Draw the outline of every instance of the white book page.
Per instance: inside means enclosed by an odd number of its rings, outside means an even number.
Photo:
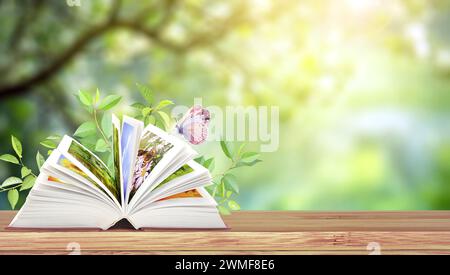
[[[86,148],[76,141],[68,136],[64,136],[63,139],[56,150],[60,151],[62,156],[57,162],[58,165],[67,169],[72,174],[77,174],[83,177],[89,181],[94,185],[105,192],[114,202],[121,211],[122,207],[117,198],[120,197],[120,191],[117,187],[113,176],[105,164],[96,156]]]
[[[108,194],[104,187],[99,186],[95,181],[89,178],[86,174],[82,173],[81,169],[68,159],[71,157],[67,157],[63,154],[57,149],[52,152],[52,153],[43,165],[41,170],[49,175],[54,177],[55,179],[69,184],[76,185],[93,194],[97,196],[104,201],[108,203],[113,207],[117,207],[117,205],[114,201],[111,195]]]
[[[128,213],[134,210],[137,206],[147,202],[147,198],[152,195],[151,194],[156,187],[162,182],[172,175],[181,168],[195,156],[197,153],[188,147],[184,146],[174,159],[172,160],[168,166],[164,168],[160,175],[154,179],[152,183],[142,194],[133,207],[129,209]]]
[[[120,214],[115,206],[111,206],[98,198],[83,192],[81,188],[78,189],[73,186],[59,182],[48,181],[49,176],[45,173],[41,173],[38,177],[25,202],[21,209],[11,223],[9,227],[46,228],[60,228],[83,227],[107,229],[111,222],[117,220]],[[78,190],[78,193],[73,191]]]
[[[121,181],[123,193],[123,204],[126,209],[129,198],[130,192],[129,188],[132,180],[135,169],[136,161],[139,148],[139,140],[141,136],[144,125],[141,121],[125,116],[123,118],[121,136],[120,148],[121,154],[121,161],[122,179]]]
[[[38,186],[31,191],[40,196],[44,196],[55,197],[62,199],[66,201],[74,201],[74,203],[80,202],[94,205],[95,208],[98,208],[111,211],[116,212],[116,208],[111,207],[111,204],[104,201],[98,197],[74,185],[60,181],[50,180],[43,178]]]
[[[122,157],[120,148],[121,140],[121,132],[120,121],[113,113],[112,118],[112,149],[114,168],[114,177],[113,179],[114,189],[119,190],[116,198],[121,206],[123,214],[125,207],[123,201],[124,193],[122,181],[122,168],[121,161]],[[113,192],[111,188],[108,189]]]
[[[171,165],[175,159],[181,155],[186,155],[187,150],[186,145],[181,142],[177,139],[158,128],[152,125],[148,125],[143,131],[139,144],[139,149],[132,181],[130,187],[130,200],[128,210],[132,209],[134,205],[140,198],[144,194],[149,190],[161,174],[168,171],[172,173],[184,163],[180,163],[178,167]],[[193,159],[194,153],[188,156]]]
[[[223,221],[216,207],[217,203],[215,201],[204,188],[197,188],[195,193],[191,191],[160,200],[155,202],[149,206],[129,216],[129,220],[138,228],[146,227],[155,228],[211,228],[222,229],[227,227]]]
[[[207,208],[205,207],[198,207],[186,208],[179,207],[171,209],[160,209],[150,210],[147,212],[140,212],[132,216],[129,220],[135,228],[159,228],[163,229],[168,228],[203,229],[225,229],[227,227],[216,209],[212,207]]]
[[[74,193],[74,195],[81,195],[89,198],[92,200],[96,200],[100,202],[98,203],[103,203],[108,205],[106,201],[102,200],[97,194],[89,192],[87,190],[76,185],[74,185],[65,180],[63,180],[54,176],[49,176],[45,173],[41,173],[42,177],[40,185],[34,187],[30,192],[33,192],[43,190],[60,190],[66,192]]]
[[[199,207],[209,207],[216,208],[217,204],[215,201],[204,188],[200,187],[201,188],[192,189],[163,198],[153,202],[145,207],[141,208],[140,209],[129,214],[131,216],[137,215],[140,212],[147,212],[151,210],[162,209],[170,209],[184,207],[182,208]]]
[[[189,190],[194,189],[210,184],[211,178],[209,171],[205,168],[196,162],[192,160],[186,164],[181,167],[171,175],[152,189],[151,192],[147,193],[135,207],[134,206],[133,212],[139,211],[141,209],[146,207],[153,202],[159,199],[166,197]]]

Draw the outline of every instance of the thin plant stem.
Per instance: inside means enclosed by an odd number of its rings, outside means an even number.
[[[20,185],[15,185],[11,187],[7,188],[0,188],[0,192],[3,192],[15,189],[22,186],[22,184],[18,184]]]
[[[97,128],[102,136],[102,137],[108,146],[109,147],[111,147],[111,145],[105,134],[101,128],[98,122],[97,115],[97,111],[94,107],[93,114],[95,123]]]

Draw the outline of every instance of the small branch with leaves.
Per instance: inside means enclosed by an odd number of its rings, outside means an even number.
[[[94,97],[88,92],[84,91],[80,91],[76,97],[82,105],[89,113],[92,116],[90,121],[85,122],[75,131],[74,136],[83,139],[95,139],[95,144],[94,151],[99,153],[112,152],[112,149],[110,139],[112,135],[111,120],[111,116],[107,114],[102,114],[104,112],[114,107],[121,101],[122,97],[117,95],[109,95],[102,99],[100,97],[100,91],[97,89]],[[102,115],[101,122],[99,118]]]
[[[154,100],[153,93],[149,87],[140,84],[136,84],[139,91],[141,95],[145,100],[145,104],[138,102],[132,104],[131,107],[137,110],[137,114],[133,117],[144,122],[145,126],[149,124],[155,125],[164,130],[169,129],[172,124],[172,121],[170,117],[163,109],[169,106],[175,104],[170,100],[165,100],[159,101],[156,105]]]
[[[217,201],[219,211],[223,214],[230,214],[230,210],[240,210],[240,206],[234,199],[235,196],[239,194],[239,187],[237,177],[230,171],[242,167],[250,167],[260,162],[259,156],[259,152],[244,151],[246,144],[243,143],[236,149],[234,145],[222,140],[220,143],[222,151],[231,163],[229,165],[224,171],[213,176],[213,184],[206,188]],[[200,157],[195,160],[205,167],[209,169],[212,174],[215,164],[214,158],[205,159],[204,157]]]
[[[7,197],[9,202],[12,209],[14,209],[19,199],[19,191],[24,191],[29,189],[33,186],[37,176],[32,170],[23,163],[23,156],[22,145],[20,141],[15,136],[11,136],[11,144],[14,151],[16,155],[8,154],[4,154],[0,156],[0,160],[21,166],[20,177],[15,177],[13,176],[6,179],[0,186],[0,192],[8,192]],[[38,151],[36,158],[38,169],[43,163],[43,158]]]

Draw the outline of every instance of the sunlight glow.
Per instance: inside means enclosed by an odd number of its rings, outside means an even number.
[[[360,13],[362,12],[365,13],[380,7],[382,3],[381,2],[383,1],[379,0],[346,0],[346,4],[353,12]]]

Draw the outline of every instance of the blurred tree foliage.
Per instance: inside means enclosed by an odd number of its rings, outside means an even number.
[[[149,84],[161,98],[169,98],[178,104],[191,105],[194,97],[202,97],[205,105],[274,105],[281,107],[280,149],[272,154],[254,172],[238,175],[246,184],[241,190],[243,208],[280,209],[429,209],[450,207],[448,160],[449,117],[450,97],[450,1],[405,0],[281,1],[260,0],[236,1],[177,0],[153,1],[109,0],[81,0],[81,7],[69,7],[64,0],[34,0],[4,1],[0,4],[0,141],[0,152],[8,152],[10,134],[23,140],[24,152],[34,152],[39,142],[50,133],[71,133],[80,122],[86,119],[73,94],[80,89],[110,91],[123,96],[125,103],[139,100],[134,83]],[[1,164],[0,175],[5,179],[14,168]],[[24,162],[34,162],[34,155],[24,155]],[[7,200],[0,198],[0,207],[6,208]],[[125,107],[120,112],[129,112]]]

